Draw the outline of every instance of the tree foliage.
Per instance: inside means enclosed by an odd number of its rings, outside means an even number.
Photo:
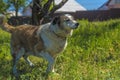
[[[2,14],[6,12],[9,7],[9,6],[5,0],[0,0],[0,13],[2,13]]]
[[[12,7],[14,7],[15,12],[16,16],[18,16],[18,12],[20,8],[25,7],[26,3],[26,0],[8,0],[8,4]]]
[[[11,9],[15,11],[15,15],[18,16],[18,13],[21,8],[25,7],[27,2],[29,1],[27,0],[0,0],[0,13],[5,14],[6,14],[8,9],[8,12],[10,8]]]

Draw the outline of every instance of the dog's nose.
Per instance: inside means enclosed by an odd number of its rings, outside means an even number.
[[[74,25],[78,27],[79,25],[79,23],[77,23]]]

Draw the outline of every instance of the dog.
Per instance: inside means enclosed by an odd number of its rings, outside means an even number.
[[[35,65],[29,60],[28,56],[31,55],[39,57],[42,57],[48,61],[48,66],[45,73],[54,72],[54,64],[56,56],[66,48],[67,44],[67,37],[71,35],[72,35],[73,30],[78,28],[79,24],[70,14],[65,14],[63,15],[57,16],[50,22],[36,27],[32,25],[22,25],[15,27],[12,26],[8,24],[3,22],[2,27],[2,29],[10,33],[11,33],[11,40],[10,44],[11,48],[11,54],[13,58],[13,67],[12,71],[15,76],[17,76],[19,75],[16,67],[18,62],[21,57],[23,57],[27,63],[31,66]]]

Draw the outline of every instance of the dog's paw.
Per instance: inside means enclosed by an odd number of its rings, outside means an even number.
[[[20,74],[17,72],[18,73],[12,72],[12,76],[16,78],[18,80],[20,78]]]
[[[59,75],[59,73],[54,72],[50,72],[49,75]]]
[[[32,63],[28,64],[31,66],[29,67],[34,67],[34,64]]]

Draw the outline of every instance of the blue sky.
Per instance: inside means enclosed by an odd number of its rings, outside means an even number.
[[[101,6],[102,5],[107,1],[109,0],[75,0],[78,2],[84,7],[88,10],[94,10]]]

